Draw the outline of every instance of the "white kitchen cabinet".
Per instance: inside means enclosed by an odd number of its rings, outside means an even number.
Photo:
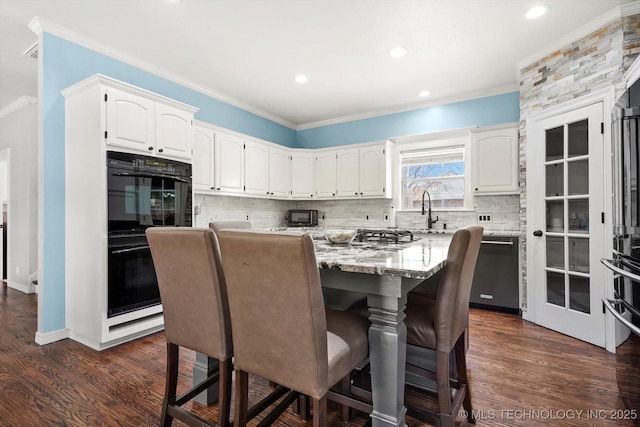
[[[337,187],[337,155],[336,151],[333,150],[329,151],[321,151],[316,154],[315,170],[316,172],[316,193],[318,198],[332,198],[336,197]]]
[[[390,147],[391,143],[388,142],[384,144],[367,147],[363,147],[359,149],[359,195],[365,197],[391,197],[391,158]]]
[[[215,132],[215,164],[214,166],[216,191],[230,193],[243,193],[244,181],[244,168],[245,164],[244,153],[244,139],[235,135],[219,132]]]
[[[337,197],[344,198],[352,198],[360,195],[359,188],[359,150],[357,149],[344,149],[336,151],[337,157]]]
[[[211,129],[199,126],[194,126],[193,147],[192,184],[195,192],[208,193],[215,191],[215,185],[214,162],[215,157],[214,152],[215,132]]]
[[[313,198],[315,194],[314,152],[301,152],[296,150],[292,150],[291,155],[291,194],[292,198],[301,199],[306,199]],[[335,157],[333,157],[333,162],[335,165]]]
[[[519,189],[518,155],[518,129],[516,124],[505,127],[495,128],[474,132],[472,140],[473,182],[474,194],[481,195],[518,193]]]
[[[168,157],[189,161],[191,161],[193,154],[192,150],[193,144],[193,114],[161,104],[156,104],[156,151],[159,156]]]
[[[291,158],[289,150],[275,147],[269,147],[269,195],[273,197],[288,198],[290,195],[291,181],[290,183]]]
[[[155,102],[123,90],[112,88],[105,88],[106,114],[106,143],[111,146],[125,148],[142,152],[146,154],[153,153],[155,149]]]
[[[194,109],[175,101],[162,98],[143,90],[125,85],[116,85],[120,87],[104,86],[104,100],[106,104],[105,123],[106,123],[105,138],[108,146],[121,151],[137,152],[149,155],[191,161],[192,157],[193,119]]]
[[[108,217],[106,151],[110,150],[157,155],[168,155],[147,148],[154,145],[159,132],[174,137],[181,125],[175,125],[182,119],[170,119],[158,128],[157,111],[167,111],[157,105],[164,105],[183,111],[190,118],[197,109],[153,93],[101,75],[94,75],[62,91],[65,101],[65,143],[64,156],[65,166],[65,253],[61,255],[65,260],[65,327],[69,332],[69,337],[95,349],[100,350],[161,330],[163,326],[162,305],[155,305],[108,318]],[[190,119],[188,126],[191,134],[192,128]]]
[[[244,190],[245,194],[264,196],[269,195],[269,148],[267,145],[252,141],[246,139],[245,144],[244,162],[245,177]]]

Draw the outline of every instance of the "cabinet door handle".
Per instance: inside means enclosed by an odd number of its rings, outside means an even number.
[[[151,151],[155,148],[153,146],[149,146],[148,149],[150,151]]]
[[[161,148],[157,151],[161,153],[163,152],[163,148]]]
[[[213,187],[210,187],[211,190],[215,190],[217,188]]]
[[[543,234],[544,233],[540,230],[535,230],[533,233],[534,236],[537,237],[541,237]]]

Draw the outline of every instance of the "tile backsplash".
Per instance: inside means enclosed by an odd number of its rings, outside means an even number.
[[[200,204],[200,214],[195,216],[195,227],[207,227],[210,221],[247,220],[247,215],[254,229],[265,229],[286,226],[285,212],[290,209],[317,209],[319,213],[319,227],[385,228],[393,225],[395,215],[395,226],[401,229],[426,229],[426,217],[419,212],[409,211],[395,211],[392,200],[380,199],[336,200],[290,201],[230,196],[208,195],[197,194],[194,199],[194,204]],[[471,225],[482,224],[488,232],[502,232],[515,233],[519,232],[520,195],[505,195],[503,196],[478,196],[474,198],[474,209],[470,211],[434,211],[432,217],[438,216],[438,222],[433,226],[437,230],[442,230],[445,224],[448,231]],[[478,214],[491,215],[491,221],[478,223]]]

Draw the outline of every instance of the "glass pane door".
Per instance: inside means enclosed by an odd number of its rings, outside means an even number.
[[[590,158],[589,147],[588,120],[586,119],[545,130],[545,165],[546,247],[546,302],[555,305],[590,314],[590,274],[589,246],[590,241],[589,226],[589,162]]]

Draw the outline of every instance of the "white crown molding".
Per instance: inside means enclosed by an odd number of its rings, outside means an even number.
[[[430,101],[421,103],[394,107],[358,114],[346,116],[303,124],[297,125],[297,130],[303,130],[331,125],[353,121],[377,117],[408,111],[416,110],[434,106],[438,106],[492,96],[519,91],[519,85],[515,83],[509,85],[468,93],[462,95],[435,99]]]
[[[37,104],[39,102],[36,98],[29,96],[22,96],[15,101],[0,110],[0,119],[23,107],[27,105],[33,104]]]
[[[154,65],[114,48],[108,46],[86,36],[49,21],[36,17],[29,23],[29,28],[39,36],[43,31],[49,33],[89,49],[126,63],[135,67],[199,92],[238,108],[289,128],[296,130],[296,125],[286,120],[252,106],[243,102],[207,88],[162,69]]]
[[[640,13],[640,1],[637,1],[616,7],[605,13],[599,17],[587,23],[550,44],[544,48],[524,58],[517,63],[518,71],[551,54],[556,51],[561,49],[601,28],[612,21],[627,16],[634,15]]]

